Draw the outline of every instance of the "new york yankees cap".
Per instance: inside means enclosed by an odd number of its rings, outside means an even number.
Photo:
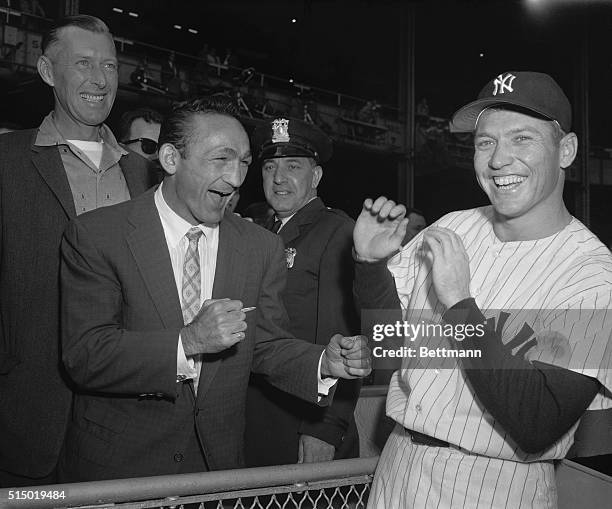
[[[478,99],[461,108],[453,115],[450,126],[451,132],[471,132],[475,130],[479,116],[485,109],[497,105],[510,105],[531,111],[550,120],[556,120],[565,133],[570,131],[572,114],[570,102],[564,92],[551,76],[538,72],[513,71],[500,74],[486,84],[479,94]]]

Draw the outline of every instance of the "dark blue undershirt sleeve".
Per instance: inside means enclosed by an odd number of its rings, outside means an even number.
[[[401,306],[397,292],[393,276],[387,267],[387,259],[372,263],[355,261],[355,276],[353,288],[356,303],[359,309],[386,309],[390,310],[394,309],[400,312]]]
[[[463,368],[477,398],[524,452],[535,453],[548,449],[569,430],[582,415],[600,389],[599,380],[563,368],[535,361],[531,363],[524,359],[524,351],[519,350],[514,356],[511,348],[504,346],[500,334],[486,326],[484,337],[467,337],[462,341],[455,341],[455,347],[466,350],[481,349],[482,357],[461,358]],[[472,297],[461,301],[447,310],[443,317],[444,321],[453,325],[462,324],[482,325],[486,320]]]

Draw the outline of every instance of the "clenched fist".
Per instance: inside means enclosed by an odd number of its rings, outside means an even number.
[[[367,344],[367,338],[361,335],[348,337],[344,337],[339,334],[335,334],[331,339],[325,350],[321,363],[321,377],[332,377],[350,379],[364,377],[370,375],[372,359],[371,351]]]

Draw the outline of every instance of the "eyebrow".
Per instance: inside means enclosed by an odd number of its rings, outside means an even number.
[[[219,151],[217,152],[226,155],[238,156],[242,158],[252,157],[251,156],[251,152],[250,150],[245,153],[246,154],[240,155],[239,155],[237,151],[235,149],[227,147],[223,147],[219,148],[216,148],[212,150],[214,152]]]
[[[503,134],[514,135],[524,132],[528,132],[533,134],[542,135],[541,131],[533,127],[529,126],[524,126],[526,127],[521,127],[512,129],[508,131],[504,131]],[[494,137],[493,135],[489,134],[485,131],[474,134],[474,138],[487,137]]]

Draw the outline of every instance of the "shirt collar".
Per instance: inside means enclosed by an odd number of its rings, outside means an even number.
[[[293,216],[298,213],[301,208],[293,214],[284,218],[278,218],[275,214],[275,221],[280,220],[281,221],[281,225],[284,226]],[[315,195],[305,204],[302,208],[314,200],[319,196]]]
[[[163,181],[154,193],[154,199],[162,224],[166,238],[168,243],[173,249],[177,248],[180,242],[188,231],[192,228],[191,224],[174,212],[164,199],[162,191],[163,185]],[[196,226],[201,229],[208,240],[212,240],[218,233],[218,227],[213,228],[200,224]]]
[[[58,129],[52,111],[44,119],[39,127],[37,136],[35,142],[36,146],[68,145],[67,141]],[[111,130],[103,123],[99,130],[100,138],[104,143],[122,156],[130,153],[118,144]]]

